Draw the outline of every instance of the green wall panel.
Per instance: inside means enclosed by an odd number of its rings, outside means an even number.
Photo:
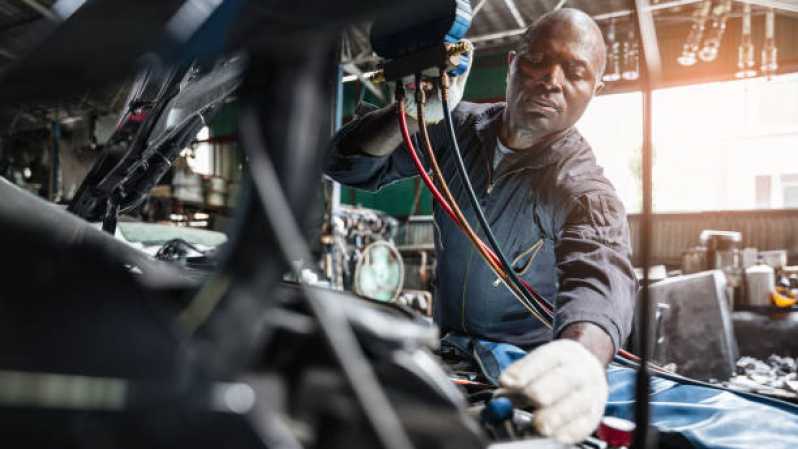
[[[231,136],[237,133],[239,107],[238,101],[234,101],[223,104],[222,108],[214,117],[209,125],[212,136]]]
[[[464,94],[464,98],[469,101],[481,102],[490,101],[496,101],[504,98],[506,86],[506,68],[502,65],[497,66],[488,66],[473,69],[469,77]]]
[[[383,211],[397,217],[406,217],[411,211],[413,200],[418,178],[413,178],[400,181],[387,186],[375,193],[342,186],[341,203],[366,207]],[[422,182],[420,198],[416,214],[432,214],[432,200],[430,192]]]

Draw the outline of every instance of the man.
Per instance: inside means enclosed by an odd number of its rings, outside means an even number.
[[[529,28],[518,50],[508,54],[506,103],[482,105],[462,103],[452,112],[459,144],[483,208],[504,251],[517,273],[557,307],[553,332],[534,320],[495,276],[450,219],[435,208],[436,244],[438,255],[435,319],[445,334],[466,337],[476,342],[503,342],[527,349],[538,347],[504,371],[499,381],[504,388],[525,395],[537,409],[534,422],[539,432],[566,442],[580,441],[595,428],[603,412],[608,393],[604,369],[629,334],[637,283],[629,259],[630,247],[625,212],[611,184],[603,176],[587,143],[573,127],[594,95],[603,87],[600,81],[606,58],[602,33],[591,17],[575,9],[562,9],[544,16]],[[358,188],[377,189],[396,180],[416,174],[399,134],[395,109],[391,106],[359,116],[336,136],[326,163],[326,172],[338,181]],[[470,223],[476,223],[474,211],[467,207],[464,187],[454,168],[451,148],[442,123],[430,127],[431,137],[446,179]],[[449,98],[451,106],[459,103],[467,74],[455,79]],[[427,109],[430,123],[440,122],[442,115],[439,101],[432,100]],[[408,115],[414,116],[413,92],[406,97]],[[410,119],[414,132],[418,125]]]

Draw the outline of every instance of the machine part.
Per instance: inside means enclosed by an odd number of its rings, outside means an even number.
[[[421,259],[419,270],[419,277],[420,281],[424,284],[428,284],[430,280],[430,274],[431,270],[429,269],[428,258],[428,253],[425,251],[421,251],[419,252]]]
[[[219,109],[223,101],[237,89],[247,60],[238,54],[209,64],[199,63],[167,69],[158,68],[155,62],[143,72],[131,90],[131,99],[127,110],[120,119],[120,124],[105,146],[113,151],[99,159],[77,191],[68,210],[89,221],[98,221],[105,216],[109,205],[116,204],[121,212],[137,207],[145,200],[148,193],[171,167],[178,155],[195,137],[197,133]]]
[[[513,418],[514,407],[512,402],[508,397],[500,396],[489,401],[482,411],[480,416],[483,421],[492,425],[499,425]]]
[[[329,223],[325,228],[321,237],[321,242],[324,249],[323,268],[328,279],[334,287],[340,290],[352,289],[353,285],[356,265],[360,260],[366,247],[371,244],[378,241],[384,241],[392,244],[397,232],[399,224],[398,220],[381,211],[359,207],[341,205],[332,213]]]
[[[425,316],[430,317],[432,316],[432,305],[433,299],[432,295],[429,291],[417,290],[408,290],[404,289],[395,302],[418,312]]]
[[[429,0],[425,6],[414,13],[413,21],[409,21],[405,18],[391,17],[384,17],[375,21],[371,28],[370,39],[372,47],[379,56],[387,60],[383,66],[385,80],[392,81],[431,68],[435,68],[446,65],[453,75],[463,74],[468,66],[469,62],[464,54],[471,50],[460,43],[460,47],[447,49],[446,44],[453,44],[463,38],[471,25],[472,10],[469,0]]]
[[[204,250],[189,242],[181,238],[175,238],[164,243],[155,255],[156,259],[161,261],[177,263],[192,269],[198,269],[210,271],[216,268],[216,263],[213,249]]]
[[[631,421],[615,417],[605,416],[601,421],[597,431],[597,435],[600,439],[608,444],[609,448],[626,448],[631,446],[635,428],[635,424]]]
[[[412,449],[412,444],[383,391],[347,323],[344,322],[337,307],[319,299],[313,289],[305,288],[307,301],[339,363],[382,445],[389,449]],[[257,110],[252,106],[242,112],[241,126],[242,140],[249,156],[253,184],[279,243],[281,251],[287,260],[312,260],[309,250],[305,245],[286,198],[277,173],[268,156],[257,125]]]
[[[665,357],[661,353],[663,347],[667,340],[667,339],[663,330],[663,324],[670,309],[670,305],[662,303],[656,303],[655,316],[655,323],[654,340],[653,338],[654,346],[652,353],[652,360],[661,360]],[[668,364],[672,366],[676,364]]]
[[[372,47],[381,58],[391,59],[405,56],[436,45],[442,42],[447,43],[455,42],[463,38],[471,25],[471,11],[470,2],[466,0],[433,0],[426,3],[425,7],[414,12],[413,23],[408,23],[406,18],[400,21],[397,17],[382,17],[373,24],[370,36]]]
[[[369,298],[384,302],[392,302],[396,300],[401,292],[404,279],[404,266],[401,255],[393,245],[384,241],[376,241],[365,247],[358,260],[355,268],[353,286],[353,292]]]
[[[418,54],[414,54],[404,58],[383,63],[383,68],[360,75],[364,82],[377,84],[389,81],[398,81],[404,77],[413,75],[419,67],[425,71],[442,65],[447,72],[453,76],[458,76],[466,72],[470,63],[470,54],[473,50],[473,45],[467,41],[461,41],[451,44],[445,44],[427,49]]]
[[[798,404],[798,372],[796,372],[796,362],[794,358],[780,356],[773,354],[764,361],[751,357],[742,357],[737,362],[737,374],[727,381],[720,384],[734,391],[742,391],[754,393],[793,402]]]
[[[652,357],[653,362],[660,364],[676,363],[680,374],[704,380],[729,378],[734,373],[734,362],[737,358],[738,351],[729,309],[726,298],[725,277],[722,271],[716,270],[689,275],[672,277],[650,286],[652,304],[660,304],[668,306],[667,313],[660,315],[660,325],[649,328],[650,354],[655,354],[659,358]],[[657,327],[662,341],[657,345]],[[655,324],[657,320],[655,315],[650,321]],[[639,353],[643,349],[638,347],[635,351]]]

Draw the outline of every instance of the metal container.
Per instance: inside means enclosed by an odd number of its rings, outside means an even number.
[[[226,205],[227,187],[227,183],[225,179],[220,177],[209,177],[206,181],[206,204],[213,207],[223,207]]]
[[[202,204],[203,200],[202,178],[198,175],[189,171],[180,170],[176,170],[172,179],[173,194],[174,198],[186,203]]]
[[[694,247],[687,250],[682,253],[682,263],[681,268],[683,274],[691,274],[707,270],[706,247]]]
[[[758,252],[757,248],[747,247],[742,250],[741,255],[741,260],[742,268],[746,269],[753,266],[757,264],[758,256]]]
[[[779,270],[786,266],[787,266],[788,257],[787,250],[771,250],[767,251],[759,251],[758,257],[762,260],[764,264],[768,265],[777,270]]]
[[[745,270],[746,275],[747,289],[746,301],[747,305],[760,306],[766,306],[770,304],[770,294],[775,288],[775,272],[773,268],[765,264],[757,264]]]
[[[708,269],[725,269],[729,267],[734,267],[738,268],[741,266],[740,251],[739,247],[742,241],[742,237],[740,232],[731,231],[703,230],[700,236],[700,241],[707,251],[707,257]]]

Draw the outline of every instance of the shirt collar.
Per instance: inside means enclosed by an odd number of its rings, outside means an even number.
[[[513,166],[532,168],[540,168],[554,163],[584,148],[586,143],[576,128],[572,127],[558,139],[550,143],[547,147],[531,152],[516,152],[509,156]],[[481,148],[488,161],[492,161],[496,150],[496,143],[498,136],[498,128],[501,122],[506,103],[501,102],[494,105],[478,115],[474,123],[476,133],[481,143]]]

